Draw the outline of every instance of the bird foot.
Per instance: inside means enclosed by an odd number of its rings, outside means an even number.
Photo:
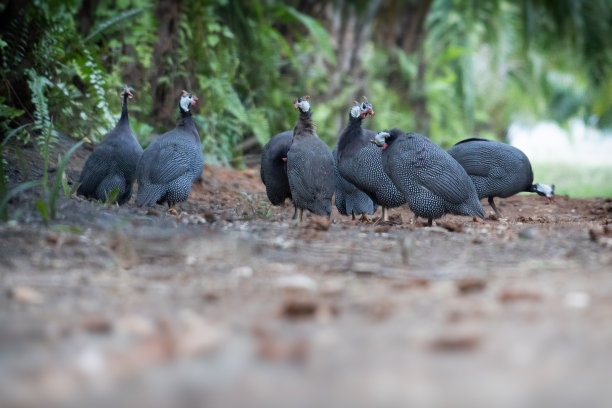
[[[168,211],[169,214],[174,215],[178,215],[178,211],[174,208],[169,208]]]
[[[367,214],[362,214],[360,218],[359,217],[359,222],[368,222],[372,221],[365,215]]]

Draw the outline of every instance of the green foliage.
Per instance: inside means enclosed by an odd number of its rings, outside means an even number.
[[[65,169],[69,161],[70,157],[85,141],[80,141],[72,146],[69,150],[62,155],[58,157],[57,171],[50,190],[46,182],[46,178],[43,178],[42,185],[46,200],[44,199],[37,200],[36,204],[36,208],[40,213],[44,223],[48,226],[50,220],[55,219],[57,212],[56,205],[60,190],[61,187],[66,195],[65,174],[64,176]],[[45,174],[47,174],[48,170],[45,166]],[[48,159],[44,161],[47,166],[48,164]]]
[[[416,36],[414,53],[407,54],[398,37],[382,45],[370,41],[372,28],[390,23],[388,14],[372,15],[377,24],[343,33],[347,37],[363,34],[361,44],[343,43],[338,26],[352,25],[349,9],[360,17],[376,2],[334,2],[322,7],[307,2],[268,0],[215,0],[181,3],[175,34],[162,25],[158,3],[145,0],[100,0],[91,14],[81,12],[85,3],[74,0],[32,0],[0,32],[1,65],[0,106],[0,131],[7,133],[21,123],[34,122],[29,134],[21,131],[19,139],[26,142],[32,134],[48,168],[48,147],[54,144],[55,128],[76,138],[99,142],[115,124],[122,106],[117,95],[125,82],[137,90],[130,106],[131,126],[145,148],[152,134],[168,131],[168,124],[149,114],[163,94],[174,95],[182,85],[201,98],[195,117],[207,163],[241,166],[244,146],[266,143],[273,134],[292,128],[298,116],[290,102],[296,96],[311,94],[318,135],[331,146],[336,142],[338,132],[345,124],[350,103],[364,93],[374,105],[376,116],[364,124],[370,129],[397,127],[425,133],[446,148],[459,139],[474,136],[503,139],[512,121],[551,119],[562,123],[577,116],[601,127],[612,126],[612,10],[608,0],[509,1],[434,0],[427,9],[424,33],[408,30],[403,33]],[[345,71],[343,47],[356,47],[350,76]],[[398,0],[383,3],[402,5]]]
[[[71,155],[85,142],[81,141],[72,146],[71,148],[60,157],[58,157],[58,162],[56,175],[53,184],[49,193],[48,206],[51,219],[55,219],[56,215],[56,201],[59,194],[60,187],[65,176],[64,175],[65,169],[67,165]]]
[[[37,133],[36,143],[39,148],[47,148],[57,140],[53,127],[49,113],[48,103],[45,91],[47,87],[53,86],[52,82],[45,77],[37,74],[34,70],[30,69],[26,71],[28,78],[28,83],[32,97],[32,103],[35,108],[34,115],[34,124],[32,129]]]
[[[0,131],[3,135],[7,135],[13,130],[10,125],[13,120],[23,115],[24,111],[22,110],[6,104],[6,98],[1,96],[0,97]],[[17,136],[25,139],[25,135],[22,134]],[[19,130],[23,129],[23,127]]]
[[[40,199],[36,201],[35,206],[37,210],[40,214],[44,224],[49,227],[50,219],[51,219],[47,203],[44,200]]]
[[[119,188],[115,187],[110,191],[106,197],[104,205],[105,208],[107,208],[115,203],[119,195]]]
[[[6,191],[6,186],[4,185],[1,187],[2,191],[0,191],[0,218],[4,221],[8,221],[8,204],[10,199],[27,190],[35,188],[41,186],[41,181],[39,180],[25,182],[20,184],[8,191]],[[2,172],[2,176],[4,176],[4,170],[3,166],[0,170]]]
[[[9,191],[7,187],[7,178],[5,172],[5,159],[3,154],[6,146],[9,140],[28,125],[23,125],[10,131],[0,143],[0,219],[4,221],[8,221],[8,203],[11,198],[21,192],[38,185],[39,182],[25,182],[15,187]]]
[[[143,10],[139,8],[134,8],[136,9],[127,10],[102,22],[84,39],[84,44],[95,38],[102,33],[116,26],[122,22],[129,20],[133,17],[141,13]]]
[[[253,219],[257,218],[262,219],[267,219],[271,217],[272,213],[272,204],[267,200],[262,198],[256,194],[249,194],[245,192],[242,192],[242,202],[236,209],[239,214],[238,215],[249,219]]]

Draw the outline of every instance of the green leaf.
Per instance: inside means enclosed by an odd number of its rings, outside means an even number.
[[[6,214],[6,209],[11,198],[17,195],[22,192],[32,188],[38,187],[42,184],[40,180],[36,180],[34,181],[30,181],[22,183],[10,190],[8,192],[5,196],[1,198],[0,203],[0,214]],[[3,216],[3,220],[7,222],[7,219]]]
[[[103,206],[108,207],[115,203],[119,195],[119,188],[115,187],[110,191],[106,197],[105,204]]]
[[[35,206],[36,204],[36,208],[41,215],[44,223],[47,227],[49,224],[49,212],[47,208],[47,204],[42,200],[37,200]]]
[[[56,213],[56,201],[59,193],[59,189],[63,178],[65,169],[68,163],[69,159],[73,152],[79,148],[85,141],[80,141],[72,146],[58,161],[58,166],[57,171],[52,188],[50,192],[49,201],[49,205],[50,215],[52,219],[55,219]]]
[[[121,13],[101,23],[83,40],[85,44],[98,35],[112,27],[141,13],[143,9],[135,8]]]
[[[207,40],[208,44],[212,47],[216,46],[219,42],[220,38],[216,35],[212,34],[207,36]]]
[[[336,65],[336,60],[333,46],[328,32],[317,20],[305,14],[298,11],[294,8],[280,3],[278,6],[280,12],[296,20],[305,26],[317,44],[320,51],[325,59],[332,65]]]

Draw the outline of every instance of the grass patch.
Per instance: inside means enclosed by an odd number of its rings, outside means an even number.
[[[571,197],[612,197],[612,165],[593,165],[562,162],[556,163],[532,163],[534,175],[534,182],[538,182],[548,184],[555,184],[555,194],[562,195],[567,195]]]

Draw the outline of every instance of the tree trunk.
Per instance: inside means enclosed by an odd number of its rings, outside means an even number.
[[[88,1],[82,1],[79,9],[75,17],[77,24],[78,31],[85,36],[90,33],[94,22],[95,15],[95,11],[98,7],[100,0],[90,0]]]
[[[417,74],[413,81],[406,86],[399,71],[393,72],[388,79],[388,86],[397,89],[406,88],[405,96],[411,107],[411,111],[414,117],[416,129],[420,132],[428,134],[430,119],[427,110],[425,94],[425,67],[423,43],[426,37],[425,26],[425,20],[433,0],[422,0],[414,3],[396,2],[387,3],[381,9],[374,31],[375,43],[383,44],[388,48],[397,47],[409,55],[416,54],[418,59]]]
[[[150,78],[153,92],[153,100],[152,115],[156,121],[166,127],[172,127],[175,123],[174,114],[177,110],[179,93],[186,84],[185,78],[176,75],[176,60],[175,53],[179,46],[179,25],[182,0],[159,0],[156,12],[156,16],[159,22],[158,42],[154,49],[152,67]]]

